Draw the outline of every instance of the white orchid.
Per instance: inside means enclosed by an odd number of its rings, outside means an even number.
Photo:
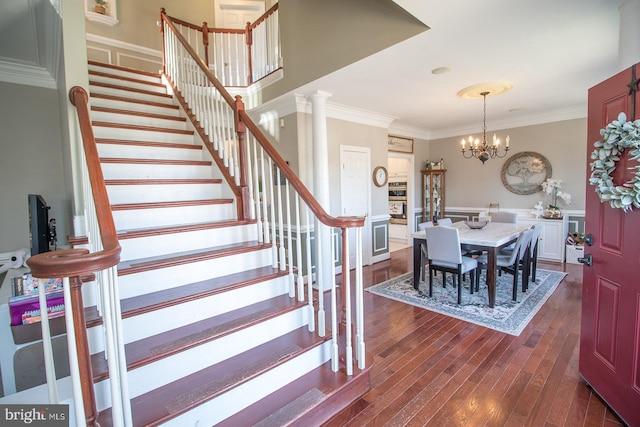
[[[542,190],[545,193],[552,196],[553,203],[548,207],[553,208],[558,208],[558,197],[566,204],[571,204],[572,196],[568,193],[561,190],[562,180],[549,178],[541,184]]]

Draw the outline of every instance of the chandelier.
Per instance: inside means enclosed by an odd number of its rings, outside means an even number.
[[[505,157],[509,149],[510,136],[506,136],[504,152],[499,155],[500,141],[494,133],[492,144],[487,144],[486,129],[486,96],[491,92],[485,91],[479,94],[483,96],[484,102],[484,110],[483,123],[482,142],[477,138],[469,137],[468,140],[462,139],[461,143],[463,147],[461,151],[464,158],[477,158],[484,164],[489,159]],[[469,145],[469,150],[466,149],[467,142]]]

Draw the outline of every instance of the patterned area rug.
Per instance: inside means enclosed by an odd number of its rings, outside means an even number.
[[[413,287],[413,274],[409,273],[365,289],[375,294],[463,320],[516,336],[520,334],[525,327],[565,277],[567,273],[547,270],[537,268],[536,283],[530,283],[527,292],[522,293],[520,283],[516,303],[512,298],[512,286],[513,276],[505,273],[497,277],[496,298],[495,309],[488,308],[488,295],[484,271],[480,278],[480,291],[471,295],[469,291],[469,282],[463,282],[462,305],[457,305],[457,289],[452,286],[451,274],[447,274],[447,287],[443,289],[441,273],[434,274],[433,297],[428,297],[428,272],[426,282],[420,282],[418,292]]]

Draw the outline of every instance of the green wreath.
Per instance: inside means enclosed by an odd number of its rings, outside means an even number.
[[[612,208],[620,208],[628,212],[634,208],[640,208],[640,165],[635,166],[636,173],[633,179],[621,185],[615,186],[611,175],[615,169],[616,163],[625,149],[631,148],[630,154],[632,160],[639,161],[640,157],[640,119],[633,122],[627,120],[625,113],[620,113],[617,119],[608,124],[605,129],[600,130],[602,139],[594,143],[595,150],[591,154],[591,176],[589,180],[590,184],[595,186],[595,190],[602,202],[609,202]]]

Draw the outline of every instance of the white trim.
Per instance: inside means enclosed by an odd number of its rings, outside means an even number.
[[[120,41],[114,39],[87,33],[86,38],[87,42],[91,42],[111,46],[116,48],[123,49],[133,51],[142,54],[150,56],[162,58],[162,52],[159,50],[152,49],[129,43]]]
[[[46,68],[32,65],[9,62],[0,60],[0,81],[19,84],[42,87],[52,89],[56,89],[57,87],[55,79],[54,79]]]
[[[162,65],[162,60],[154,60],[140,57],[121,52],[117,52],[116,55],[116,64],[122,66],[123,66],[123,63],[122,58],[130,58],[138,61],[147,62],[158,66],[158,70],[161,71]]]
[[[394,119],[393,117],[386,115],[327,101],[326,106],[327,117],[387,129]],[[290,114],[299,113],[311,114],[311,103],[306,95],[295,93],[290,93],[278,97],[252,109],[251,113],[259,116],[275,110],[278,114],[278,117],[283,117]],[[320,90],[314,93],[329,93]]]

